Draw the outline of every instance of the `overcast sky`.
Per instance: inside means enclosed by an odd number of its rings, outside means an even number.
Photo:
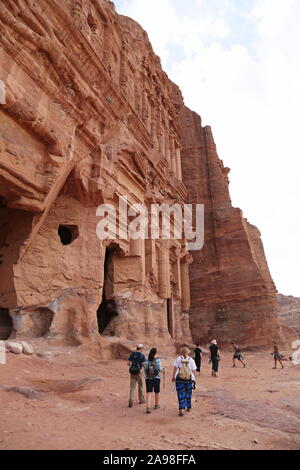
[[[137,20],[147,32],[155,52],[161,57],[163,67],[170,77],[181,89],[187,106],[202,116],[203,124],[212,126],[220,158],[232,169],[230,175],[230,188],[233,205],[242,209],[246,218],[260,229],[271,273],[280,293],[300,296],[300,213],[299,209],[300,193],[299,177],[300,169],[300,118],[300,0],[115,0],[116,10]]]

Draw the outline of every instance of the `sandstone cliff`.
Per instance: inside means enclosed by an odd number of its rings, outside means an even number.
[[[201,117],[184,107],[181,114],[182,132],[182,160],[183,180],[188,190],[190,203],[205,203],[205,244],[202,251],[193,253],[194,261],[190,268],[191,303],[190,320],[191,329],[194,340],[204,342],[216,337],[223,344],[233,341],[245,346],[264,346],[271,343],[273,339],[285,341],[283,332],[277,318],[276,290],[268,268],[259,231],[244,218],[241,210],[232,207],[228,186],[228,176],[229,170],[218,157],[211,129],[201,125]]]
[[[287,296],[280,294],[277,295],[278,307],[278,315],[280,322],[290,328],[293,328],[300,336],[300,299],[292,296]]]

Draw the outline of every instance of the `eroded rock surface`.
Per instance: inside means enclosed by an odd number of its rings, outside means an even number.
[[[292,296],[287,296],[280,294],[277,295],[278,307],[278,313],[280,322],[287,326],[287,327],[292,328],[300,335],[300,299]]]

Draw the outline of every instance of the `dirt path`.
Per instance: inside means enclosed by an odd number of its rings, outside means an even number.
[[[1,415],[0,430],[0,449],[101,449],[105,450],[126,449],[179,449],[300,449],[300,367],[285,362],[285,370],[272,370],[273,364],[269,353],[247,354],[247,368],[231,368],[231,354],[223,354],[219,378],[210,377],[210,369],[205,358],[202,373],[193,396],[193,412],[181,419],[177,414],[177,398],[171,383],[172,359],[164,358],[164,364],[167,368],[166,386],[161,395],[161,410],[155,410],[149,416],[145,412],[145,405],[134,404],[134,408],[128,409],[129,376],[126,361],[75,361],[70,357],[55,363],[45,360],[23,356],[7,355],[7,365],[0,365],[0,386],[18,386],[35,392],[31,399],[14,391],[0,390]],[[103,379],[95,381],[81,380],[88,377]]]

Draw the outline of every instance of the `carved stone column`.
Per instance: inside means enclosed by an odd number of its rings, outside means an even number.
[[[179,144],[177,144],[175,149],[176,155],[175,159],[176,157],[177,174],[178,179],[182,180],[182,175],[181,158],[181,150]]]
[[[173,282],[173,290],[172,288],[174,299],[181,299],[181,270],[180,263],[181,249],[175,246],[170,250],[170,258],[172,266],[172,274],[171,285]]]
[[[169,128],[164,128],[164,134],[165,152],[165,157],[168,163],[170,168],[171,168],[170,151],[169,131],[168,129]]]
[[[159,292],[159,296],[164,299],[167,299],[171,297],[170,278],[170,268],[169,255],[168,242],[164,240],[158,247],[158,272]]]
[[[179,298],[182,298],[182,290],[181,273],[181,266],[180,260],[181,259],[177,258],[176,263],[176,270],[178,286],[178,294]]]
[[[182,306],[182,311],[185,312],[189,311],[190,307],[190,292],[189,271],[189,264],[191,264],[192,260],[192,259],[191,255],[187,254],[181,260],[181,284]]]
[[[158,150],[159,149],[159,145],[157,127],[157,113],[154,107],[151,114],[151,137],[153,142],[154,148]]]
[[[170,154],[171,166],[174,176],[178,176],[177,168],[176,155],[175,145],[174,136],[171,135],[170,138]]]

